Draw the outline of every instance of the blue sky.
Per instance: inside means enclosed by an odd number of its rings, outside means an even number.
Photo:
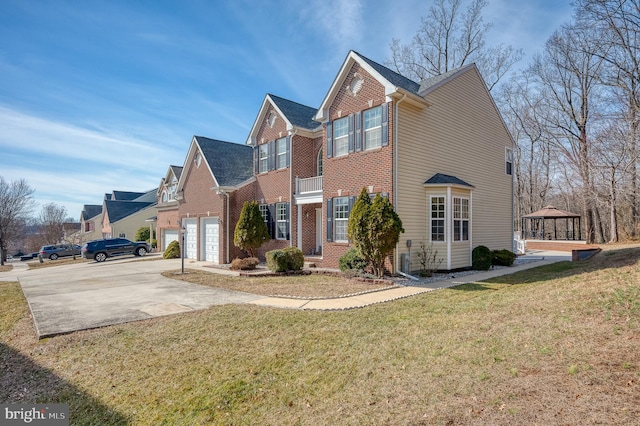
[[[432,2],[425,0],[294,0],[274,1],[216,0],[182,1],[144,0],[77,1],[1,0],[0,7],[0,173],[8,181],[24,178],[35,191],[36,216],[43,204],[53,202],[66,208],[68,215],[78,220],[83,204],[101,204],[104,194],[113,191],[146,191],[157,186],[171,164],[182,165],[193,134],[244,144],[266,92],[314,107],[320,105],[350,48],[382,64],[390,55],[389,44],[393,37],[408,43]],[[494,25],[488,36],[488,44],[505,43],[525,50],[524,65],[537,53],[554,30],[571,18],[570,0],[491,0],[483,18]]]

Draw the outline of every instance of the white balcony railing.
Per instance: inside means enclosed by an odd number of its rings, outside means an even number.
[[[323,183],[322,176],[317,176],[309,178],[300,178],[296,177],[296,194],[302,194],[318,192],[322,192],[322,187]]]

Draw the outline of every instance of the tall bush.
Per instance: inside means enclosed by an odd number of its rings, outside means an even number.
[[[239,219],[236,225],[234,236],[234,245],[248,253],[250,257],[256,257],[255,251],[264,243],[270,240],[268,228],[260,211],[259,204],[255,201],[246,201],[243,206]]]
[[[377,194],[372,203],[365,188],[363,188],[351,211],[348,226],[348,236],[365,260],[371,264],[374,275],[382,277],[384,273],[384,263],[386,258],[393,250],[398,242],[400,233],[404,231],[401,220],[394,210],[388,199]]]

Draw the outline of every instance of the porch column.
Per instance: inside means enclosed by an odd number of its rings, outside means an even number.
[[[298,247],[301,251],[302,249],[302,209],[303,211],[302,205],[297,205],[297,249]]]

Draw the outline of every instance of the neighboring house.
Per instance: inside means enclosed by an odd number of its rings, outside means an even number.
[[[258,251],[262,257],[266,251],[291,246],[298,246],[307,254],[317,254],[322,250],[321,226],[322,188],[322,126],[312,118],[318,110],[269,94],[265,98],[253,125],[246,143],[254,148],[254,172],[256,176],[254,200],[258,201],[262,212],[269,229],[271,240]],[[303,215],[305,219],[305,225],[302,229]]]
[[[232,259],[242,254],[233,244],[233,233],[244,201],[254,199],[252,148],[240,144],[216,140],[194,135],[178,182],[175,198],[179,201],[178,209],[181,226],[185,233],[184,256],[189,259],[205,260],[215,263],[229,263]]]
[[[145,226],[150,226],[152,230],[154,225],[150,225],[149,220],[155,218],[156,214],[155,210],[157,189],[142,193],[115,191],[111,194],[107,194],[103,203],[102,238],[122,237],[133,240],[138,229]]]
[[[102,238],[102,205],[84,205],[80,217],[80,232],[79,239],[83,242],[89,241]]]
[[[176,193],[180,223],[186,232],[186,258],[225,263],[242,254],[233,244],[233,233],[243,202],[257,200],[273,239],[258,251],[262,257],[267,250],[291,246],[299,247],[307,256],[315,254],[314,263],[337,269],[339,259],[349,248],[347,224],[354,201],[364,187],[373,196],[378,193],[389,199],[402,220],[405,231],[387,265],[392,271],[398,270],[402,258],[405,272],[420,270],[418,253],[421,244],[434,249],[442,262],[439,268],[448,270],[471,267],[471,250],[480,244],[495,249],[512,249],[513,223],[512,140],[477,68],[472,64],[417,83],[351,50],[318,110],[269,94],[264,99],[244,146],[197,136],[193,138],[178,181]],[[173,210],[167,197],[167,213]]]
[[[183,167],[171,165],[168,169],[164,178],[162,179],[157,192],[157,203],[156,207],[157,215],[156,223],[158,247],[163,252],[172,241],[178,241],[180,234],[180,225],[178,201],[176,197],[178,182],[182,172]]]

